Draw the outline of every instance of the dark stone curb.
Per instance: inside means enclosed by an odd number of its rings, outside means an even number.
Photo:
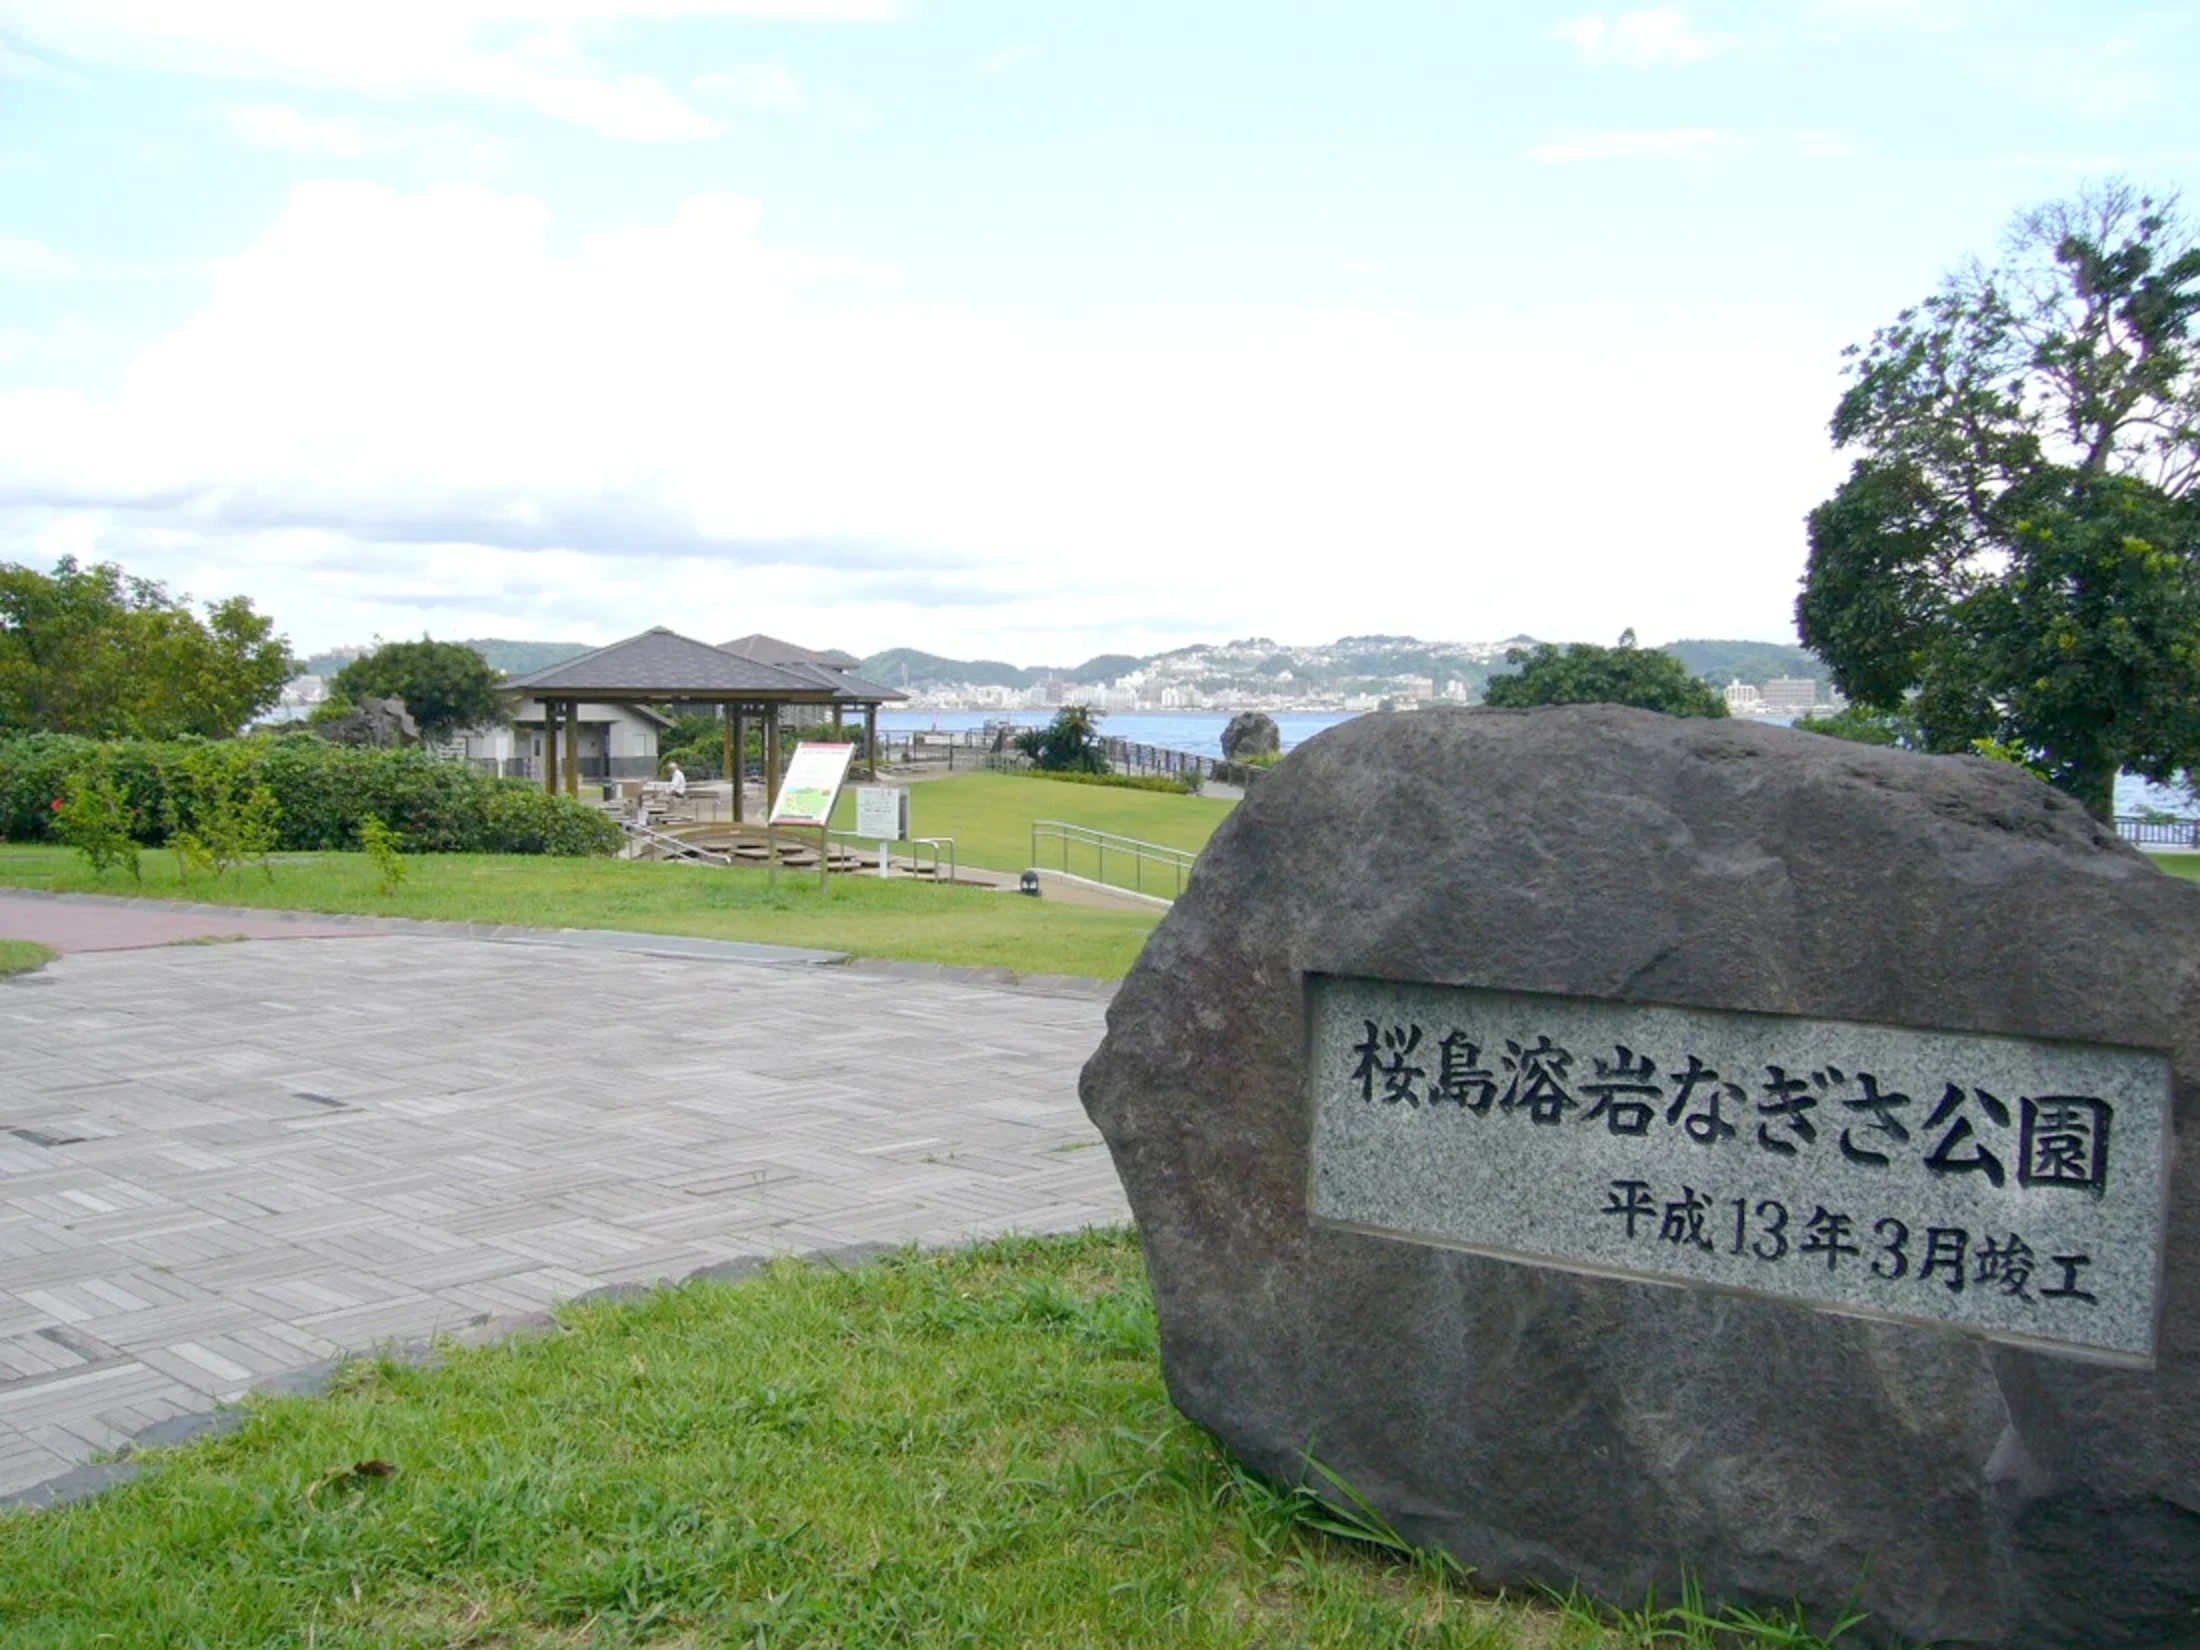
[[[245,1426],[249,1412],[240,1405],[170,1418],[138,1432],[112,1459],[78,1467],[22,1490],[0,1495],[0,1512],[66,1506],[135,1480],[143,1470],[132,1457],[141,1451],[234,1432]],[[548,1335],[559,1328],[553,1311],[493,1319],[484,1313],[442,1337],[395,1342],[348,1358],[328,1360],[272,1376],[253,1385],[252,1396],[323,1396],[341,1369],[364,1358],[386,1358],[424,1369],[439,1363],[444,1342],[472,1348],[514,1338]],[[653,1283],[619,1282],[585,1292],[560,1305],[616,1304],[640,1300],[659,1290],[698,1281],[740,1282],[782,1256],[755,1254],[717,1263]],[[791,1256],[808,1265],[847,1271],[906,1247],[876,1242],[862,1242]]]

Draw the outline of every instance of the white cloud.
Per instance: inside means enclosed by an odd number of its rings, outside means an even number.
[[[2137,17],[2099,42],[2072,43],[2059,47],[2005,47],[1989,52],[1984,60],[1987,72],[2034,105],[2065,111],[2089,120],[2109,120],[2161,101],[2171,88],[2165,65],[2173,76],[2182,59],[2194,22],[2190,16],[2164,12]]]
[[[579,48],[590,32],[612,22],[708,15],[829,21],[868,20],[896,15],[896,0],[533,0],[385,0],[377,5],[293,4],[286,0],[10,0],[7,23],[14,38],[40,52],[86,64],[213,76],[394,98],[422,95],[457,96],[524,109],[631,140],[672,141],[713,135],[721,128],[655,78],[594,62]]]
[[[975,66],[976,73],[987,75],[998,74],[1031,60],[1039,55],[1041,48],[1031,44],[1018,44],[996,52],[980,60]]]
[[[1833,160],[1853,158],[1858,152],[1857,144],[1844,133],[1831,130],[1810,129],[1795,131],[1791,136],[1801,154],[1808,159]]]
[[[31,55],[14,50],[0,42],[0,79],[9,79],[37,81],[79,89],[85,82],[81,75]]]
[[[809,108],[809,100],[797,78],[782,65],[775,63],[740,64],[726,70],[699,74],[694,83],[699,90],[721,94],[736,106],[746,109],[773,112],[802,112]]]
[[[0,237],[0,277],[40,280],[64,280],[76,277],[81,271],[75,261],[37,241],[22,238]]]
[[[252,145],[295,153],[356,159],[367,152],[367,143],[355,126],[342,120],[307,117],[285,106],[264,104],[233,107],[225,111],[225,119],[232,132],[241,140]]]
[[[1587,61],[1641,68],[1696,62],[1734,44],[1732,36],[1702,34],[1674,7],[1664,6],[1622,14],[1610,20],[1597,13],[1562,23],[1554,33],[1576,46]]]
[[[1941,33],[1965,26],[1976,8],[1976,0],[1813,0],[1808,12],[1821,31],[1839,37],[1867,31],[1888,31]]]
[[[1731,142],[1729,135],[1713,127],[1663,130],[1585,132],[1572,134],[1533,147],[1529,157],[1542,164],[1568,164],[1582,162],[1642,158],[1659,158],[1701,154]]]
[[[660,622],[712,637],[759,628],[862,651],[903,642],[974,655],[1048,657],[1182,642],[1173,614],[1217,630],[1320,640],[1351,631],[1779,634],[1792,600],[1802,513],[1837,480],[1822,421],[1839,388],[1837,346],[1801,317],[1726,303],[1644,328],[1585,313],[1528,311],[1476,322],[1340,310],[1144,309],[1053,321],[978,315],[847,279],[843,260],[772,246],[752,201],[701,195],[670,217],[565,244],[541,203],[468,188],[406,194],[363,182],[306,184],[256,243],[217,266],[204,309],[132,364],[114,395],[0,391],[0,547],[62,523],[129,567],[204,592],[247,591],[307,645],[410,632],[558,634],[603,641]],[[1580,487],[1579,452],[1547,435],[1576,421],[1575,386],[1591,377],[1629,442],[1599,452],[1595,488]],[[1733,486],[1679,496],[1707,430],[1717,431]],[[1570,500],[1555,531],[1548,498]]]

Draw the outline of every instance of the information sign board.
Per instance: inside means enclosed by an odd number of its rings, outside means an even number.
[[[769,817],[771,825],[827,827],[855,747],[848,743],[804,743],[795,746]]]
[[[868,840],[886,842],[905,840],[909,833],[909,791],[898,787],[866,785],[855,788],[855,835]]]

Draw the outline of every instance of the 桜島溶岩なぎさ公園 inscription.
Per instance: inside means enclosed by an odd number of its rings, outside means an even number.
[[[1919,1319],[2141,1358],[2152,1356],[2162,1245],[2170,1085],[2168,1060],[2154,1052],[1841,1022],[1344,978],[1309,980],[1315,1217],[1355,1228],[1565,1266],[1756,1291],[1849,1311]]]

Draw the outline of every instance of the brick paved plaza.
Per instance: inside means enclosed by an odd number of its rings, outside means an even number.
[[[1010,1231],[1051,1232],[1127,1218],[1119,1183],[1075,1097],[1076,1072],[1102,1035],[1101,997],[860,970],[637,954],[588,943],[512,944],[413,933],[80,952],[0,987],[0,1496],[41,1482],[167,1418],[203,1412],[273,1376],[388,1342],[492,1325],[611,1283],[672,1279],[728,1259],[876,1242],[942,1244]]]

